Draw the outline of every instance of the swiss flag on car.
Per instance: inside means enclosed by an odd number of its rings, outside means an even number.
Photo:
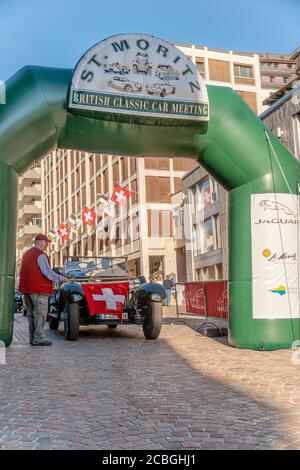
[[[127,201],[131,194],[131,192],[125,188],[117,184],[114,189],[111,198],[111,200],[116,203],[122,206],[126,205]]]
[[[112,282],[110,283],[101,283],[93,284],[83,283],[82,285],[88,304],[91,317],[92,315],[103,315],[103,319],[114,317],[121,320],[123,316],[123,309],[129,289],[129,282]]]
[[[64,240],[68,240],[70,236],[70,229],[63,223],[59,225],[57,232],[60,237]]]
[[[82,219],[86,224],[91,226],[94,224],[96,217],[96,212],[92,210],[85,206],[82,211]]]

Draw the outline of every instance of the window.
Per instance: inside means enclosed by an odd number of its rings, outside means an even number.
[[[274,76],[270,76],[269,79],[270,79],[270,83],[275,83],[275,77]]]
[[[204,70],[204,63],[200,61],[196,61],[196,67],[199,73],[200,73],[203,77],[205,73]]]
[[[214,249],[214,245],[213,226],[213,222],[212,217],[210,218],[205,220],[203,226],[204,231],[203,244],[203,253],[211,251]]]
[[[283,77],[283,83],[286,84],[288,83],[289,78],[287,77]]]
[[[248,78],[253,78],[253,68],[252,66],[240,65],[234,64],[234,73],[235,77]]]

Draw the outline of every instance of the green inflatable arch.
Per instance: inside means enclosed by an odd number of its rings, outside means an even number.
[[[87,116],[68,110],[67,102],[72,70],[27,66],[18,71],[6,84],[6,104],[0,107],[0,201],[1,206],[0,253],[0,338],[7,346],[11,343],[13,330],[13,309],[15,281],[15,254],[18,175],[28,168],[33,161],[40,158],[56,146],[60,148],[72,148],[85,151],[140,156],[150,155],[191,157],[198,161],[229,191],[230,207],[230,257],[229,280],[230,311],[229,320],[229,340],[231,345],[242,348],[264,349],[285,348],[291,347],[293,341],[300,339],[299,307],[290,302],[289,316],[275,316],[266,308],[266,315],[254,316],[253,271],[253,246],[251,222],[251,208],[254,194],[268,194],[274,198],[278,194],[293,197],[298,194],[300,167],[299,163],[274,135],[269,132],[241,98],[231,88],[207,86],[210,110],[210,119],[206,133],[200,133],[196,125],[173,127],[100,119],[96,114]],[[285,296],[280,291],[282,281],[274,279],[273,294],[279,300]]]

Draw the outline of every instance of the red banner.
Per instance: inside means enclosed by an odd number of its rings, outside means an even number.
[[[200,315],[205,315],[205,305],[204,286],[205,282],[191,282],[189,283],[185,283],[185,291],[186,309],[187,313],[199,314]]]
[[[207,282],[190,282],[184,283],[185,289],[186,313],[205,315],[207,310],[207,315],[224,318],[228,318],[228,302],[227,281],[211,281]]]
[[[207,282],[205,284],[208,315],[217,317],[226,318],[228,317],[228,300],[227,285],[227,281],[213,281]]]
[[[87,299],[90,313],[91,316],[96,315],[100,315],[100,319],[118,319],[122,321],[124,304],[129,290],[129,282],[112,282],[108,283],[101,283],[93,284],[83,283],[82,286]]]

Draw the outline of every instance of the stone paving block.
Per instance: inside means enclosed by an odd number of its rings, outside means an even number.
[[[225,337],[221,340],[203,337],[185,323],[164,324],[160,338],[152,342],[145,341],[140,327],[124,326],[110,334],[105,327],[83,329],[79,341],[72,343],[65,341],[62,330],[46,332],[53,344],[47,351],[34,349],[21,343],[27,340],[27,319],[21,317],[17,327],[16,340],[7,351],[7,364],[1,367],[0,427],[0,449],[15,449],[127,449],[130,445],[135,449],[254,449],[273,448],[300,449],[300,381],[299,366],[292,364],[290,351],[265,352],[241,350],[229,347]],[[29,356],[31,368],[27,368]]]

